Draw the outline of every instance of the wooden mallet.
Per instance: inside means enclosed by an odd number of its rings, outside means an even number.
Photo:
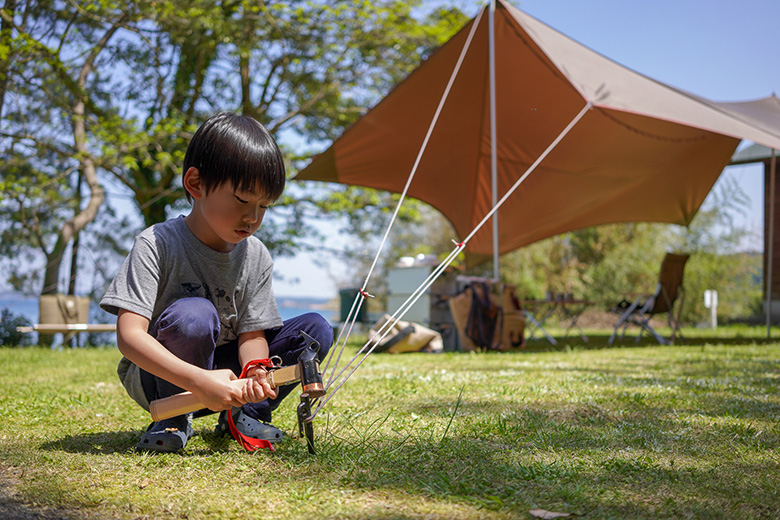
[[[268,370],[267,379],[271,389],[301,381],[304,392],[313,397],[322,397],[325,393],[317,358],[319,343],[306,333],[300,331],[306,340],[307,346],[298,358],[298,364],[281,368]],[[195,395],[190,392],[185,392],[150,402],[150,411],[153,421],[155,422],[203,409],[204,406]],[[239,379],[230,382],[238,389],[242,388],[245,383],[245,379]]]

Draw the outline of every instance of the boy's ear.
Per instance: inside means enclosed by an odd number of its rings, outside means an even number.
[[[191,167],[185,172],[183,182],[184,187],[193,199],[200,199],[205,193],[200,177],[198,168]]]

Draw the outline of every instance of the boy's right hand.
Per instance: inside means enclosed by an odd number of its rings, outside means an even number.
[[[230,381],[238,379],[231,369],[220,369],[218,370],[203,370],[201,375],[195,385],[193,386],[192,393],[196,395],[204,406],[213,411],[217,411],[228,410],[235,406],[241,406],[247,402],[243,395],[241,388],[237,388],[236,385],[231,385]]]

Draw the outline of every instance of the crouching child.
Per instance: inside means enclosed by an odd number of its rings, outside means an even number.
[[[190,390],[209,411],[220,412],[216,431],[227,434],[229,413],[240,435],[273,443],[283,439],[283,433],[271,423],[273,411],[295,385],[271,389],[262,366],[252,368],[244,385],[238,388],[230,384],[250,361],[278,356],[284,365],[294,364],[306,344],[299,331],[303,330],[320,343],[319,360],[325,358],[333,338],[331,325],[320,315],[312,312],[282,322],[272,288],[273,261],[265,245],[255,236],[270,205],[282,194],[285,183],[285,169],[281,151],[265,128],[251,117],[222,112],[208,119],[196,132],[188,145],[183,166],[183,189],[192,206],[190,213],[142,230],[99,305],[117,317],[117,343],[122,356],[117,373],[130,396],[147,411],[151,401]],[[193,434],[191,413],[152,423],[136,444],[140,450],[171,452],[183,449]]]

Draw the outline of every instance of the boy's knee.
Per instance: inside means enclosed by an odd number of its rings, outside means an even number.
[[[218,340],[220,329],[220,322],[218,313],[212,302],[204,298],[191,297],[177,300],[162,312],[155,327],[159,333],[176,334],[179,338],[191,340],[209,339],[214,342]]]
[[[317,313],[308,313],[301,316],[306,322],[305,331],[311,336],[318,341],[320,345],[320,349],[318,353],[318,357],[321,361],[326,356],[333,342],[333,327],[323,316]]]

